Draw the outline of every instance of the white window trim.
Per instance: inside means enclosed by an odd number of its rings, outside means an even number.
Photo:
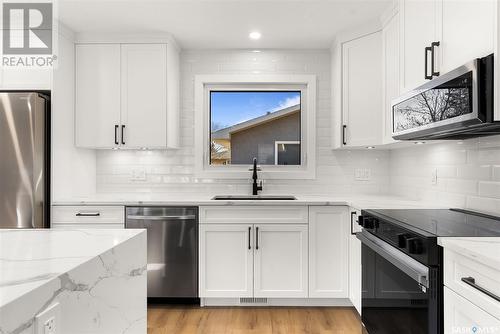
[[[300,141],[275,141],[275,149],[274,153],[275,159],[275,165],[278,165],[278,150],[279,145],[284,144],[300,144]]]
[[[238,86],[265,85],[274,89],[282,89],[290,90],[290,86],[303,86],[302,92],[301,129],[302,157],[303,163],[299,166],[285,166],[261,165],[261,177],[265,179],[315,179],[316,173],[316,75],[271,75],[257,74],[241,75],[220,75],[195,75],[195,175],[200,178],[247,179],[251,176],[249,171],[250,165],[243,165],[217,166],[209,164],[209,137],[210,131],[207,87],[218,85],[233,85]],[[261,87],[255,88],[261,90]]]

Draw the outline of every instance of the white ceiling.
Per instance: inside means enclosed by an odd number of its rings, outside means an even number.
[[[151,0],[147,1],[135,0],[59,0],[59,19],[75,32],[120,32],[124,33],[165,32],[172,34],[182,47],[187,49],[202,48],[329,48],[336,33],[376,18],[389,6],[391,0]],[[249,40],[248,33],[256,29],[262,33],[262,38],[258,41]]]

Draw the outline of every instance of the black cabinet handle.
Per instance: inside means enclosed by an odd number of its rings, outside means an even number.
[[[353,217],[357,215],[357,212],[356,211],[352,211],[351,214],[351,224],[350,228],[351,232],[351,235],[356,235],[356,233],[354,233],[353,229],[353,225],[354,221]]]
[[[248,248],[250,251],[251,247],[251,227],[248,227]]]
[[[440,46],[440,42],[439,41],[437,42],[432,42],[431,45],[431,77],[440,75],[440,73],[438,70],[436,73],[435,68],[435,47],[439,47]]]
[[[122,125],[121,128],[121,141],[122,145],[125,145],[124,133],[125,125]]]
[[[485,294],[490,297],[500,302],[500,297],[496,295],[491,292],[480,286],[475,283],[475,279],[472,277],[463,277],[462,276],[461,281],[474,288]]]
[[[346,131],[347,125],[343,125],[342,132],[342,141],[343,145],[347,145],[346,138]]]
[[[433,54],[432,49],[432,47],[425,47],[425,64],[424,68],[425,72],[425,79],[428,80],[432,79],[432,72],[431,75],[428,75],[428,55],[430,51],[431,55]]]
[[[256,244],[255,249],[258,250],[259,248],[259,227],[256,227]]]
[[[117,133],[119,125],[115,125],[114,132],[115,130],[114,135],[114,137],[115,145],[119,145],[118,139],[117,137]]]
[[[76,216],[79,217],[96,217],[100,216],[100,213],[98,212],[94,212],[90,213],[92,212],[85,213],[80,212],[76,213]]]

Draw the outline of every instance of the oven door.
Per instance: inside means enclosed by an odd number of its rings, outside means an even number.
[[[401,334],[440,333],[438,293],[439,286],[435,282],[435,270],[424,265],[405,254],[393,246],[364,230],[356,236],[362,241],[362,309],[361,316],[365,331],[371,334]]]

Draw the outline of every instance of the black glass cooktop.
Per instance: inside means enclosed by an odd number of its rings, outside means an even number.
[[[491,216],[475,212],[458,209],[376,209],[374,210],[366,210],[366,212],[373,216],[399,225],[427,237],[500,237],[500,217]]]

